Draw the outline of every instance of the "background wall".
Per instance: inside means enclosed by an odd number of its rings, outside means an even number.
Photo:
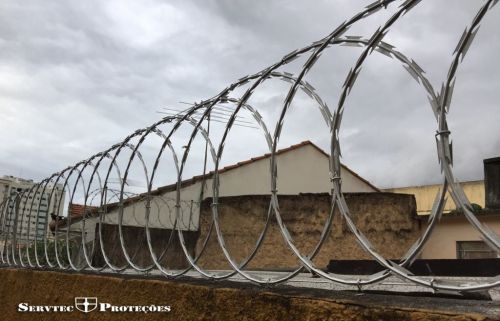
[[[264,288],[248,284],[206,281],[171,281],[120,275],[97,275],[28,270],[0,269],[0,295],[2,299],[0,314],[3,320],[61,321],[66,320],[177,320],[223,321],[244,320],[307,320],[311,321],[334,320],[402,320],[415,321],[432,320],[436,321],[447,320],[465,321],[474,320],[494,320],[498,318],[498,310],[488,302],[434,298],[382,295],[366,293],[362,294],[345,291],[335,291],[280,287]],[[98,297],[98,302],[104,302],[116,305],[171,305],[171,313],[141,313],[99,312],[95,311],[85,314],[78,311],[59,313],[17,313],[17,305],[22,302],[28,302],[32,305],[74,305],[74,297]]]
[[[415,195],[417,204],[417,211],[419,215],[426,215],[430,213],[435,199],[438,192],[441,188],[443,184],[433,184],[435,185],[414,186],[386,189],[383,191],[387,192],[407,194],[411,194]],[[462,182],[460,183],[467,197],[471,203],[475,203],[479,205],[483,208],[485,207],[485,195],[484,180],[479,180],[475,181]],[[444,212],[446,213],[456,209],[456,206],[448,192],[445,196],[449,199],[445,205]]]
[[[456,259],[457,257],[456,241],[482,241],[482,238],[480,234],[468,221],[462,213],[457,217],[443,217],[436,227],[422,253],[421,257],[424,259]],[[486,216],[478,216],[478,218],[482,223],[487,225],[490,229],[497,232],[500,231],[500,216],[498,212],[496,215]]]
[[[345,195],[354,221],[384,258],[399,259],[420,235],[419,220],[416,221],[415,198],[411,195],[384,193],[354,193]],[[269,212],[270,197],[266,195],[248,195],[219,198],[219,214],[222,233],[225,239],[226,247],[237,262],[242,262],[252,251],[259,236],[262,232]],[[282,217],[298,249],[305,255],[312,251],[319,240],[331,207],[329,194],[279,195],[279,203]],[[198,262],[201,267],[207,269],[231,269],[219,246],[214,228],[203,253],[202,249],[212,222],[212,199],[207,199],[201,203],[200,232],[183,231],[187,247],[191,254],[201,255]],[[332,229],[323,246],[314,261],[319,268],[325,268],[331,259],[372,259],[359,245],[339,214],[335,209]],[[274,216],[271,211],[271,222],[261,247],[250,263],[248,268],[261,269],[293,269],[299,265],[298,260],[285,243]],[[143,227],[123,226],[124,240],[129,253],[135,263],[141,266],[152,264]],[[119,266],[126,263],[120,247],[117,225],[104,224],[103,229],[103,236],[106,240],[106,252],[114,264]],[[188,267],[178,240],[175,232],[172,242],[162,264],[171,268]],[[151,228],[152,242],[155,252],[159,256],[167,245],[172,230]],[[98,250],[93,259],[95,265],[104,264],[102,254]]]
[[[363,231],[378,251],[387,258],[400,258],[420,235],[419,221],[415,219],[416,213],[415,200],[412,195],[381,193],[355,193],[346,195],[346,199],[351,211],[353,218],[359,229]],[[251,252],[264,226],[269,208],[269,196],[251,195],[247,196],[224,197],[219,200],[219,214],[226,247],[237,262],[242,262]],[[320,238],[321,232],[330,210],[330,196],[326,194],[300,194],[302,195],[279,196],[279,203],[282,216],[296,245],[304,255],[312,250]],[[334,225],[330,234],[314,262],[321,268],[325,268],[330,259],[372,259],[360,247],[338,212],[335,211]],[[298,261],[286,245],[273,216],[271,224],[260,250],[250,264],[249,268],[288,269],[297,267]],[[202,267],[210,269],[225,269],[229,267],[219,247],[216,237],[211,235],[206,251],[198,262]],[[200,234],[195,253],[199,252],[208,232],[212,218],[211,207],[212,200],[208,199],[202,203],[200,222],[201,222]]]

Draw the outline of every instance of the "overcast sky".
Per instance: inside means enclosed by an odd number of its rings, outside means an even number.
[[[145,127],[165,116],[158,113],[164,107],[175,109],[187,108],[180,101],[194,102],[211,97],[242,76],[255,73],[277,61],[288,52],[322,38],[372,1],[337,0],[333,1],[98,1],[30,1],[2,0],[0,4],[0,175],[13,175],[38,180],[108,147],[138,128]],[[366,62],[347,103],[341,131],[343,162],[376,185],[382,187],[405,186],[440,182],[434,137],[436,125],[424,91],[399,63],[375,52]],[[482,159],[500,155],[500,76],[500,66],[495,59],[500,51],[500,5],[487,15],[471,49],[460,68],[449,118],[453,142],[457,177],[462,180],[483,179]],[[440,88],[452,60],[452,53],[465,27],[469,25],[483,1],[424,0],[411,13],[400,19],[387,35],[386,40],[421,66],[436,89]],[[333,111],[348,71],[361,52],[360,48],[333,47],[324,53],[307,78]],[[279,147],[284,147],[308,139],[327,149],[329,133],[315,106],[305,94],[298,94],[287,119]],[[226,164],[256,156],[267,150],[260,130],[240,127],[232,135],[223,160]],[[290,84],[268,79],[249,102],[261,112],[268,126],[272,130]],[[393,5],[355,26],[346,34],[368,37],[393,14],[398,5]],[[307,56],[279,70],[297,74]],[[143,151],[151,164],[155,148],[153,143]],[[193,163],[203,158],[199,147],[192,152]]]

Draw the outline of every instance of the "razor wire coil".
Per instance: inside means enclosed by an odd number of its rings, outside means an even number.
[[[192,270],[209,279],[225,279],[238,275],[254,283],[268,285],[288,281],[303,271],[310,271],[329,281],[358,287],[378,283],[392,275],[433,290],[452,291],[472,291],[497,287],[500,283],[500,275],[478,284],[454,283],[436,278],[428,279],[414,275],[407,269],[420,253],[432,234],[444,210],[447,190],[470,223],[493,249],[500,253],[500,237],[477,219],[463,190],[454,177],[452,149],[447,121],[457,72],[479,29],[482,20],[499,0],[486,0],[458,43],[445,81],[440,92],[436,91],[417,63],[384,41],[385,36],[398,20],[420,4],[421,0],[404,0],[394,14],[367,39],[357,36],[344,36],[351,26],[395,2],[395,0],[380,0],[371,4],[342,24],[326,37],[309,45],[291,52],[274,64],[254,74],[240,78],[213,97],[195,104],[182,114],[165,117],[148,127],[137,130],[115,145],[52,175],[22,192],[13,194],[0,204],[0,236],[4,242],[0,249],[0,260],[4,265],[28,268],[52,268],[64,270],[101,272],[108,269],[118,273],[130,269],[144,274],[155,269],[170,279],[181,276]],[[366,59],[373,51],[397,61],[424,90],[436,121],[436,142],[443,179],[442,186],[436,196],[427,226],[420,237],[412,244],[398,264],[383,257],[354,222],[342,190],[339,135],[346,102]],[[278,166],[276,160],[277,148],[288,111],[299,89],[316,103],[320,113],[331,133],[330,156],[331,207],[317,243],[308,254],[301,253],[282,218],[277,185]],[[270,201],[264,225],[250,253],[238,263],[226,245],[220,222],[220,166],[226,142],[241,110],[248,112],[264,137],[270,154]],[[312,263],[332,229],[334,210],[337,209],[363,250],[385,269],[363,279],[325,272]],[[362,52],[346,77],[335,111],[327,105],[314,88],[304,78],[314,67],[325,50],[336,45],[360,47]],[[35,195],[47,195],[47,208],[53,200],[59,214],[63,197],[57,197],[57,186],[68,192],[70,205],[79,186],[84,193],[81,237],[82,259],[78,263],[71,258],[71,214],[64,218],[55,217],[54,247],[52,260],[46,233],[40,238],[37,229],[41,220],[49,224],[49,210],[42,218],[42,196],[36,202]],[[301,265],[292,271],[274,278],[260,277],[245,269],[260,249],[268,232],[273,216],[276,220],[284,240]],[[248,101],[267,79],[276,79],[290,84],[274,133],[270,132],[261,114]],[[152,263],[141,267],[133,261],[137,253],[129,253],[124,235],[124,213],[129,207],[130,199],[143,204],[145,209],[145,221],[144,225],[147,247]],[[196,255],[190,254],[183,231],[197,228],[192,221],[193,206],[200,208],[203,198],[207,158],[214,163],[211,207],[212,217],[206,237]],[[183,176],[193,143],[199,132],[206,145],[207,152],[202,177],[202,187],[199,199],[189,203],[182,199]],[[170,153],[176,178],[175,197],[167,198],[152,193],[161,160],[165,153]],[[205,253],[210,236],[215,234],[221,251],[231,268],[228,272],[208,271],[198,264],[199,258]],[[204,126],[218,104],[232,104],[231,113],[218,147],[210,138],[210,129]],[[156,209],[159,224],[173,227],[166,245],[159,255],[155,252],[151,234],[151,209]],[[125,191],[132,164],[137,159],[140,163],[147,188],[147,193],[137,194]],[[189,265],[185,268],[176,270],[167,268],[161,264],[176,238]],[[108,206],[117,206],[118,243],[106,244],[103,230]],[[140,150],[146,140],[155,135],[162,143],[152,166],[148,167]],[[184,124],[193,128],[181,156],[172,145],[172,141]],[[85,224],[89,218],[98,219],[97,234],[99,241],[93,240],[91,250],[86,243]],[[298,76],[277,70],[306,54],[306,60]],[[117,247],[126,261],[123,265],[115,265],[105,248],[110,246]],[[104,261],[102,266],[93,265],[90,254],[100,252]],[[116,160],[125,152],[130,152],[125,168],[121,168]],[[18,246],[26,222],[26,244],[33,244],[35,248]],[[120,187],[116,189],[110,187],[112,174],[117,177]],[[239,99],[230,95],[240,88],[245,90]],[[65,220],[66,228],[63,233],[59,233],[59,220]],[[162,223],[160,208],[166,209],[168,219]],[[159,128],[166,123],[172,127],[168,133]],[[29,234],[32,222],[35,226],[34,239]],[[184,219],[189,208],[189,218],[187,224]],[[86,171],[92,172],[88,178],[82,174]],[[135,222],[140,225],[140,219],[133,215]],[[59,242],[60,234],[64,234],[63,243]],[[75,176],[76,180],[71,186],[70,179]],[[35,210],[36,214],[34,222],[31,215]],[[104,177],[98,170],[105,171]]]

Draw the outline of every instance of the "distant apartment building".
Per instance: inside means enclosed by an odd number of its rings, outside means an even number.
[[[0,223],[3,231],[7,231],[10,233],[17,230],[16,239],[17,244],[24,244],[29,241],[40,240],[48,232],[48,222],[52,214],[59,215],[63,214],[64,202],[64,195],[61,183],[56,186],[48,184],[44,191],[43,187],[36,189],[34,181],[10,176],[4,176],[0,178],[0,202],[2,211]]]

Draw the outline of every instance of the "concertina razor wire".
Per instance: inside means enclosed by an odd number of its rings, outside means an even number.
[[[464,32],[456,48],[447,77],[439,93],[433,87],[418,64],[383,40],[390,28],[403,16],[420,4],[421,0],[408,0],[403,2],[396,11],[369,39],[344,35],[352,25],[392,4],[395,0],[375,1],[336,28],[330,35],[305,47],[292,51],[274,64],[255,74],[246,76],[231,84],[214,97],[195,104],[181,114],[165,117],[148,127],[137,130],[120,143],[60,171],[22,191],[10,195],[0,206],[1,238],[4,244],[0,247],[1,261],[5,266],[99,272],[108,271],[121,272],[131,269],[139,273],[157,270],[166,277],[175,278],[194,270],[204,277],[216,280],[229,278],[237,274],[257,284],[276,284],[292,279],[303,271],[310,271],[327,280],[357,287],[377,283],[392,275],[419,285],[442,291],[470,291],[494,288],[500,284],[500,275],[479,283],[415,276],[407,269],[420,253],[432,233],[444,210],[447,190],[457,206],[490,247],[500,253],[500,237],[477,219],[463,189],[454,177],[452,151],[447,121],[457,70],[471,45],[485,15],[497,4],[498,0],[485,1],[470,25]],[[443,181],[430,214],[427,227],[397,264],[383,257],[354,222],[342,190],[339,134],[345,103],[365,60],[375,51],[389,58],[397,61],[426,92],[437,125],[436,140]],[[331,133],[330,155],[331,207],[319,240],[310,253],[304,254],[297,247],[280,213],[277,179],[278,167],[276,159],[277,148],[286,115],[298,90],[313,99]],[[264,135],[270,154],[270,202],[264,227],[248,256],[239,264],[226,245],[219,217],[219,167],[228,135],[242,109],[250,115]],[[190,254],[183,231],[191,229],[191,218],[186,226],[185,213],[193,214],[193,203],[182,199],[182,177],[192,144],[199,132],[206,144],[206,150],[201,188],[196,206],[203,200],[207,158],[214,163],[212,186],[212,220],[206,237],[197,255]],[[325,272],[314,264],[313,260],[328,236],[336,207],[362,248],[385,269],[381,272],[361,278]],[[307,81],[303,80],[325,50],[336,45],[360,47],[363,51],[346,77],[336,109],[332,111]],[[263,243],[273,215],[285,242],[302,265],[294,270],[274,278],[262,277],[245,269]],[[55,216],[54,239],[49,239],[48,233],[31,235],[29,231],[33,223],[36,229],[40,225],[47,231],[49,219],[48,207],[52,205],[59,214],[64,202],[57,194],[58,188],[69,196],[69,204],[73,201],[78,186],[83,190],[83,215],[81,219],[81,240],[79,245],[83,258],[77,263],[71,250],[75,239],[72,235],[70,213],[64,218]],[[260,113],[248,103],[251,96],[268,79],[277,79],[291,84],[273,133],[269,131]],[[124,234],[124,212],[131,200],[144,204],[145,214],[144,230],[152,264],[141,266],[134,262],[135,255],[127,250]],[[153,197],[153,185],[164,152],[171,154],[177,179],[174,198]],[[121,250],[126,262],[122,266],[115,265],[106,250],[106,241],[102,227],[110,205],[118,209],[118,241],[111,245]],[[198,263],[206,248],[211,235],[216,235],[220,249],[232,269],[226,272],[205,270]],[[169,214],[164,216],[172,230],[165,246],[158,256],[152,243],[150,219],[155,206],[160,221],[160,206]],[[219,145],[214,147],[209,131],[204,125],[220,104],[233,106]],[[137,195],[125,190],[132,162],[139,160],[147,185],[147,192]],[[188,264],[185,269],[170,269],[161,264],[177,237]],[[152,166],[147,166],[139,149],[151,134],[163,141]],[[183,124],[193,128],[180,158],[170,142]],[[98,219],[98,242],[94,241],[90,250],[85,240],[85,224],[90,219]],[[277,70],[298,58],[308,56],[298,76]],[[100,266],[93,265],[91,254],[99,250],[105,263]],[[117,159],[124,150],[130,153],[126,167],[120,166]],[[248,85],[241,98],[231,98],[231,92]],[[118,176],[120,187],[115,190],[109,186],[113,175]],[[59,220],[65,220],[66,231],[59,231]],[[171,127],[168,132],[161,131],[160,126],[167,124]]]

